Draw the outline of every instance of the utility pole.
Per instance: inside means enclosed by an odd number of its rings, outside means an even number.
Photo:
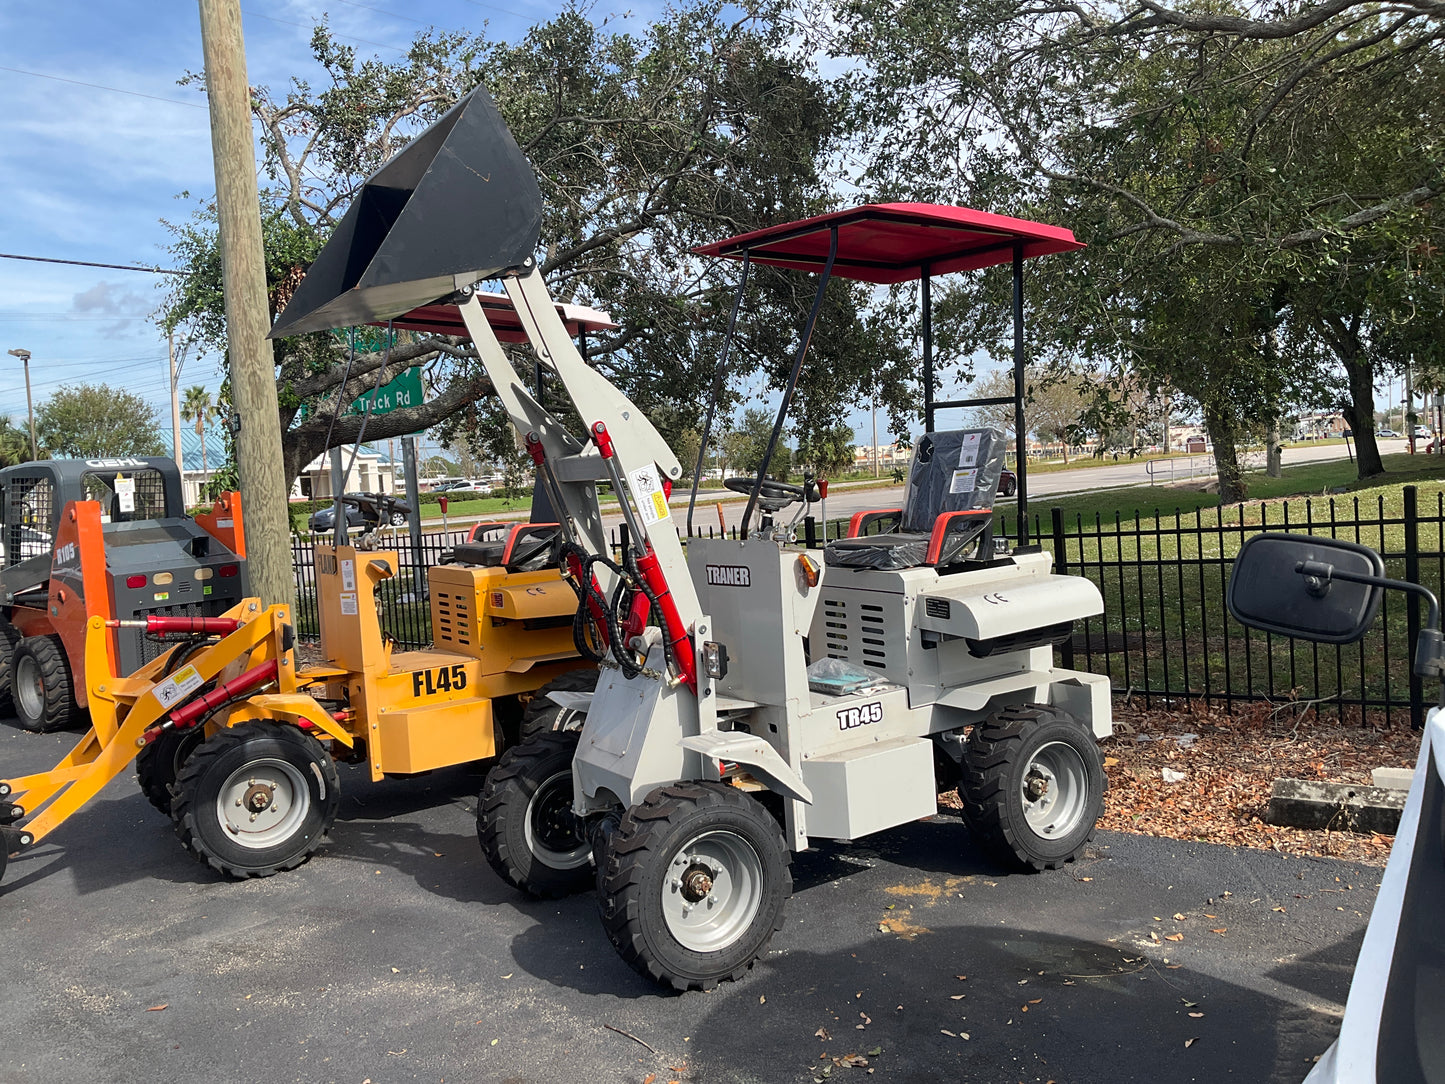
[[[290,532],[273,349],[266,339],[269,317],[251,115],[239,0],[198,0],[214,156],[232,398],[237,412],[233,424],[237,463],[248,522],[247,539],[250,581],[265,604],[295,605],[295,584],[289,549]]]
[[[173,457],[184,481],[184,472],[183,451],[181,441],[181,418],[178,385],[178,375],[175,356],[174,333],[168,334],[169,374],[172,426],[173,428]]]

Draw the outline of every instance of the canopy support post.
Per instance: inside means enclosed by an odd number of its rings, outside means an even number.
[[[717,404],[726,379],[728,357],[741,304],[745,294],[750,268],[750,250],[744,248],[742,273],[731,311],[708,406],[693,476],[686,519],[686,535],[691,538],[693,531],[692,524],[695,504]]]
[[[739,531],[739,538],[747,538],[750,518],[760,495],[765,475],[784,426],[790,405],[821,309],[826,288],[830,279],[838,248],[838,227],[836,223],[829,227],[829,253],[821,274],[817,292],[797,351],[788,382],[784,389],[777,417],[763,458],[757,469],[756,475]]]
[[[1018,546],[1029,545],[1026,457],[1026,437],[1024,413],[1024,396],[1026,392],[1026,374],[1024,340],[1023,294],[1023,269],[1024,251],[1022,242],[1015,242],[1012,261],[1013,298],[1012,305],[1014,341],[1013,350],[1014,369],[1015,411],[1014,423],[1016,438],[1017,516]]]
[[[920,306],[922,311],[922,343],[924,366],[924,432],[933,432],[935,407],[933,390],[934,376],[934,369],[931,312],[931,265],[925,262],[921,267],[920,279],[921,287]]]

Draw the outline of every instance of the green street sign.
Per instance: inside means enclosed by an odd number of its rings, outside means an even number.
[[[370,409],[373,415],[385,414],[400,409],[420,405],[424,402],[421,371],[418,366],[406,370],[389,383],[356,399],[348,409],[348,413],[364,413],[367,409],[367,403],[374,395],[374,402]]]

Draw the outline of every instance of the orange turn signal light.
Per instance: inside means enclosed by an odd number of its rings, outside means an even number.
[[[798,560],[798,568],[804,582],[809,587],[814,587],[818,584],[821,570],[818,564],[806,555],[799,555]]]

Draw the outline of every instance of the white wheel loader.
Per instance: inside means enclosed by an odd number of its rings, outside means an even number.
[[[559,690],[549,695],[580,728],[553,730],[504,754],[481,794],[478,832],[491,865],[518,888],[546,897],[597,885],[603,923],[618,953],[646,977],[683,991],[743,975],[780,927],[790,887],[789,854],[821,839],[851,840],[935,814],[939,773],[960,781],[967,824],[987,850],[1023,870],[1050,869],[1078,857],[1095,829],[1105,783],[1096,739],[1111,732],[1108,679],[1054,667],[1053,650],[1078,619],[1102,613],[1100,592],[1086,580],[1052,574],[1050,556],[1022,538],[1010,553],[993,541],[991,506],[1004,460],[1003,435],[991,430],[936,430],[934,401],[928,287],[934,275],[1011,263],[1014,275],[1016,385],[1022,386],[1022,261],[1080,247],[1069,231],[953,206],[877,204],[746,234],[699,250],[702,255],[743,260],[742,299],[750,264],[765,263],[818,275],[817,289],[764,458],[751,477],[727,482],[749,495],[739,540],[683,540],[666,501],[683,468],[658,431],[628,397],[582,359],[535,265],[540,199],[534,177],[480,89],[410,145],[411,165],[375,179],[393,209],[383,228],[341,227],[278,322],[274,335],[329,327],[339,320],[384,320],[421,305],[455,304],[501,400],[525,440],[561,528],[561,555],[579,600],[575,642],[603,668],[595,693]],[[789,484],[767,478],[830,277],[922,283],[926,433],[916,441],[903,508],[855,516],[847,536],[820,550],[794,544],[797,523],[826,493],[826,483]],[[587,425],[572,433],[519,375],[487,320],[476,283],[498,279],[520,318],[540,369]],[[595,493],[602,482],[618,496],[627,528],[619,561],[606,543]],[[493,224],[475,259],[467,258],[465,228],[429,233],[482,207]],[[1017,463],[1020,532],[1027,529],[1026,471]],[[458,159],[477,177],[475,193],[453,183]],[[1027,432],[1015,396],[1016,432]]]

